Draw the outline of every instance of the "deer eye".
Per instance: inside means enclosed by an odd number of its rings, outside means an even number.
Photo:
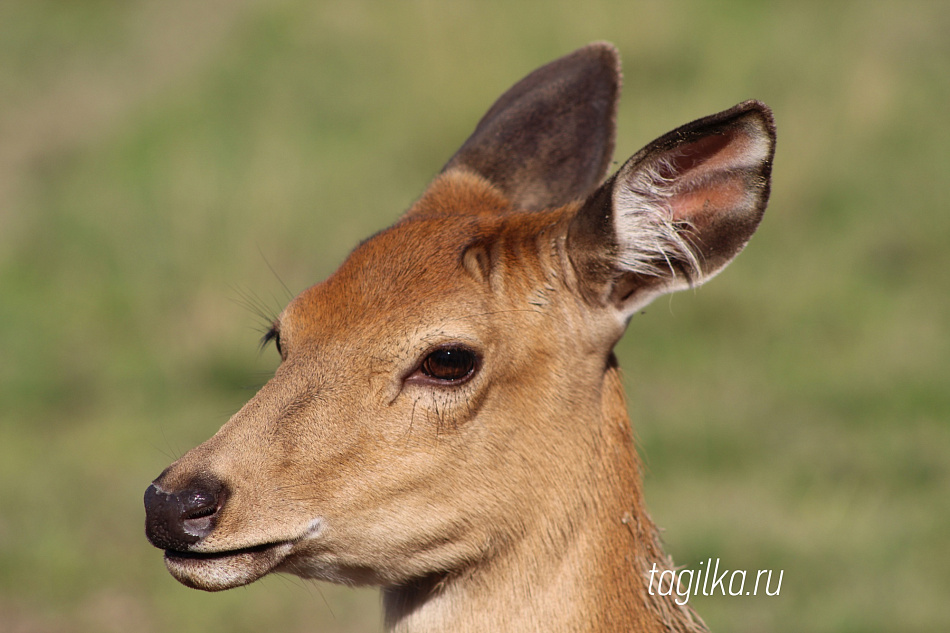
[[[428,354],[421,364],[420,371],[425,377],[445,383],[459,383],[468,379],[474,374],[478,364],[478,357],[472,350],[459,346],[445,346],[437,349]]]
[[[279,354],[283,357],[283,352],[281,344],[279,329],[275,323],[265,334],[262,338],[260,345],[262,349],[268,345],[272,340]]]

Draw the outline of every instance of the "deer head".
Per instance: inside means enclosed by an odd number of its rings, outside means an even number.
[[[648,561],[667,563],[641,499],[639,470],[613,352],[631,314],[662,293],[699,285],[721,270],[747,243],[766,209],[775,132],[769,108],[753,100],[683,126],[646,145],[604,182],[613,149],[620,76],[616,50],[599,42],[533,71],[499,99],[417,202],[394,225],[361,243],[331,277],[299,294],[281,313],[268,334],[282,357],[273,378],[212,437],[167,468],[146,491],[146,532],[175,578],[189,586],[212,591],[243,585],[275,570],[334,582],[383,586],[390,627],[408,630],[594,630],[692,621],[688,611],[650,603],[640,569]]]

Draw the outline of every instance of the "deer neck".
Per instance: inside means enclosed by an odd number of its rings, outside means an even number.
[[[644,508],[637,455],[634,446],[620,375],[614,363],[604,376],[601,411],[595,422],[599,454],[585,480],[596,484],[596,489],[586,488],[586,503],[565,503],[558,513],[542,517],[535,527],[496,554],[465,569],[429,576],[405,585],[384,590],[387,629],[394,633],[465,632],[472,631],[551,632],[568,631],[605,632],[626,631],[707,631],[690,607],[677,605],[672,597],[648,596],[649,571],[655,561],[658,569],[672,568],[672,563],[662,550],[656,528]]]

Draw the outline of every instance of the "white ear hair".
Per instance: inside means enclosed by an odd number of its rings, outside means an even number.
[[[618,265],[626,272],[639,275],[676,277],[678,273],[685,275],[687,285],[701,276],[701,268],[696,253],[687,240],[692,227],[688,221],[675,219],[670,200],[677,192],[677,182],[675,178],[664,177],[663,173],[675,173],[674,157],[666,154],[649,164],[636,166],[633,174],[620,172],[614,192],[614,229],[619,248]],[[678,262],[679,266],[674,266],[673,261]]]

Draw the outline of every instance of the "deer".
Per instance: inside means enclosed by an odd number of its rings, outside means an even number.
[[[262,339],[274,343],[281,360],[271,379],[209,439],[171,464],[145,491],[146,535],[175,579],[189,587],[212,592],[242,586],[273,572],[381,590],[386,631],[405,633],[445,631],[646,632],[707,630],[690,606],[648,588],[648,571],[674,569],[644,503],[641,468],[614,349],[631,317],[659,295],[700,285],[726,267],[756,231],[768,202],[776,129],[770,108],[755,99],[679,127],[643,147],[609,177],[621,81],[619,54],[613,45],[598,41],[528,73],[497,100],[423,193],[395,223],[359,244],[332,275],[291,299]]]

